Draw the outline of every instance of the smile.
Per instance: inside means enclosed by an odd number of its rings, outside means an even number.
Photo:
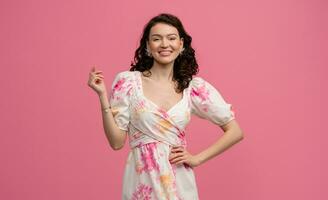
[[[162,56],[167,56],[171,54],[173,52],[169,51],[159,51],[159,54]]]

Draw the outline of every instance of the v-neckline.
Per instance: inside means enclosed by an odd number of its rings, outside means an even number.
[[[138,79],[140,84],[140,88],[141,96],[147,101],[151,104],[158,109],[159,109],[166,112],[166,113],[170,113],[172,111],[184,100],[185,96],[185,91],[186,89],[183,90],[182,98],[180,100],[167,110],[159,106],[151,100],[144,95],[143,88],[142,78],[141,76],[142,72],[138,71],[136,71],[138,74]]]

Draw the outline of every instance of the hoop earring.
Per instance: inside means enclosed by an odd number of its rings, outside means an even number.
[[[152,57],[152,55],[149,51],[147,47],[146,50],[146,52],[147,56]]]
[[[180,57],[182,55],[185,48],[183,48],[179,53]]]

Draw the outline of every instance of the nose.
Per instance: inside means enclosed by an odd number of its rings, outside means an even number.
[[[161,43],[161,47],[167,47],[168,46],[168,42],[166,38],[164,38]]]

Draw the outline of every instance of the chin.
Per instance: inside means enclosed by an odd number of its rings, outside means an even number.
[[[160,59],[155,59],[156,61],[157,62],[161,64],[169,64],[175,61],[175,58],[171,59],[173,58],[168,58],[164,59],[166,58],[162,59],[164,58],[158,58]]]
[[[165,60],[156,60],[157,63],[164,65],[166,65],[174,62],[174,60],[169,60],[171,61]]]

